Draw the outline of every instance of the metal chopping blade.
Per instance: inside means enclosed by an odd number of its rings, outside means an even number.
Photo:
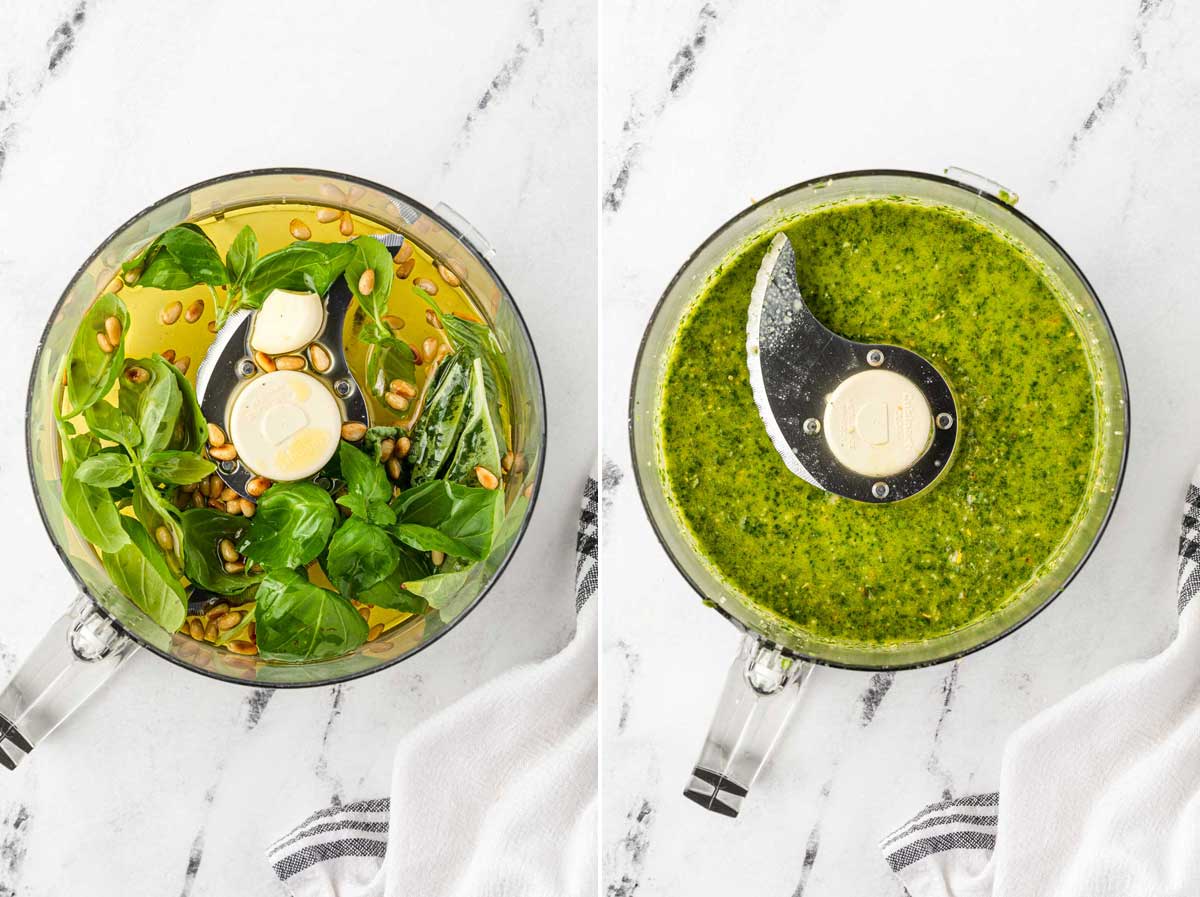
[[[775,235],[761,264],[752,293],[747,320],[746,347],[750,383],[757,407],[772,441],[790,471],[820,489],[862,502],[881,503],[900,501],[926,489],[949,466],[958,437],[958,416],[953,394],[945,378],[924,357],[896,345],[856,343],[829,330],[808,309],[797,283],[795,251],[785,234]]]

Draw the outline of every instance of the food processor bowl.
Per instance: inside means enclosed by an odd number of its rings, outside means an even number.
[[[276,168],[230,174],[180,190],[134,216],[106,240],[74,275],[51,315],[35,357],[27,398],[27,457],[39,513],[58,552],[77,584],[81,595],[41,642],[0,695],[0,763],[11,768],[140,646],[190,671],[230,682],[272,688],[328,685],[359,677],[399,663],[448,633],[483,597],[500,576],[522,536],[536,498],[545,445],[545,400],[536,352],[515,301],[489,260],[494,251],[480,234],[447,205],[430,207],[389,188],[352,176],[314,169]],[[236,654],[178,633],[165,632],[114,586],[93,549],[69,523],[62,505],[60,452],[54,414],[58,391],[55,380],[82,317],[127,259],[169,227],[250,206],[288,203],[343,209],[400,234],[456,272],[475,307],[493,328],[511,368],[511,449],[526,460],[506,483],[506,516],[492,551],[449,605],[409,619],[349,655],[305,663],[282,663]]]
[[[812,664],[877,671],[919,667],[958,658],[998,640],[1037,615],[1066,587],[1092,552],[1112,512],[1121,483],[1128,449],[1128,388],[1117,340],[1095,291],[1066,252],[1033,221],[1013,208],[1015,194],[968,172],[950,168],[945,176],[897,170],[853,171],[820,178],[788,187],[745,209],[713,233],[684,264],[667,287],[647,326],[636,362],[629,409],[629,426],[634,469],[642,500],[657,537],[680,573],[702,598],[747,634],[732,668],[709,736],[686,795],[714,811],[734,816],[793,706]],[[733,255],[797,217],[831,203],[897,197],[954,209],[997,231],[1025,249],[1062,294],[1088,354],[1095,386],[1097,439],[1086,505],[1056,556],[1013,598],[994,612],[962,628],[928,640],[881,646],[825,641],[759,606],[712,570],[672,503],[659,444],[660,397],[678,328],[715,271]]]

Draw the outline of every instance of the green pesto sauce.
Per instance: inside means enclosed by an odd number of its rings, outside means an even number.
[[[1095,440],[1094,386],[1084,348],[1059,294],[1031,259],[1002,236],[952,210],[902,201],[884,200],[831,205],[797,219],[783,227],[796,248],[800,289],[815,315],[832,330],[854,340],[898,344],[922,354],[946,376],[956,394],[960,424],[959,444],[950,469],[923,494],[896,504],[870,505],[829,495],[790,473],[772,445],[753,401],[745,359],[745,324],[752,285],[772,233],[748,247],[715,274],[681,325],[668,366],[662,397],[660,439],[667,484],[678,511],[716,572],[755,602],[821,638],[862,643],[893,643],[931,638],[967,625],[1003,605],[1051,559],[1085,506]]]

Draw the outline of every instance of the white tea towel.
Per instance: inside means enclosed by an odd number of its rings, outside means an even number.
[[[888,863],[912,897],[1186,897],[1200,896],[1200,602],[1191,600],[1200,589],[1200,468],[1187,492],[1179,548],[1178,605],[1180,616],[1176,637],[1159,655],[1116,668],[1022,726],[1006,744],[998,793],[974,795],[931,805],[883,841],[882,848]]]
[[[293,897],[593,897],[597,890],[597,669],[596,665],[597,485],[594,477],[587,482],[578,532],[576,586],[577,631],[572,641],[554,657],[503,674],[403,738],[396,753],[390,797],[331,807],[317,812],[269,848],[268,860]]]

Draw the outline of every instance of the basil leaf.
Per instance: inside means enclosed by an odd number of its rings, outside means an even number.
[[[314,484],[307,482],[275,484],[268,489],[260,499],[249,529],[238,544],[238,551],[269,569],[293,568],[309,563],[319,555],[329,540],[338,513],[328,493]]]
[[[175,427],[182,407],[182,397],[176,376],[177,370],[157,355],[147,358],[125,361],[126,372],[138,366],[149,375],[140,382],[132,381],[127,373],[121,379],[118,401],[121,411],[136,421],[143,438],[137,452],[142,458],[154,452],[167,448],[174,436]]]
[[[131,504],[135,515],[149,533],[154,533],[160,525],[167,527],[173,537],[174,552],[177,557],[182,557],[182,532],[177,519],[178,511],[164,499],[147,477],[144,471],[135,466],[135,480],[131,498]]]
[[[493,330],[483,323],[467,319],[454,314],[444,314],[434,299],[418,287],[413,286],[414,291],[432,307],[443,327],[448,343],[457,352],[462,352],[483,359],[485,367],[485,377],[489,398],[497,406],[509,392],[510,377],[504,352]]]
[[[348,508],[355,514],[373,523],[389,525],[395,522],[395,514],[388,505],[394,491],[383,466],[350,443],[343,440],[339,445],[338,456],[342,479],[346,482],[349,494],[338,498],[337,503]]]
[[[461,602],[464,591],[474,576],[477,566],[473,564],[461,568],[448,570],[431,575],[419,580],[411,580],[403,584],[406,590],[424,599],[430,607],[445,611]]]
[[[204,589],[222,595],[238,595],[262,580],[263,574],[252,574],[248,572],[233,574],[226,572],[219,550],[219,543],[227,538],[236,544],[250,526],[248,518],[226,514],[207,508],[185,510],[180,519],[184,547],[183,558],[185,572],[189,580]]]
[[[72,457],[64,457],[61,483],[64,511],[84,539],[103,552],[116,552],[129,541],[120,521],[121,517],[107,489],[86,484],[77,478],[78,462]]]
[[[144,466],[149,477],[152,481],[183,485],[197,482],[213,473],[216,469],[215,464],[193,452],[172,450],[156,452],[146,457]]]
[[[377,464],[383,464],[381,445],[383,440],[388,439],[395,440],[400,434],[400,427],[377,426],[369,428],[364,437],[363,443],[368,455],[374,459]]]
[[[330,543],[327,558],[323,565],[329,577],[340,593],[348,598],[357,598],[362,590],[378,583],[394,571],[398,563],[398,554],[395,546],[385,530],[358,517],[351,517],[335,533]]]
[[[121,517],[120,524],[129,541],[115,551],[102,553],[101,560],[112,581],[120,591],[153,620],[169,632],[175,632],[186,617],[186,598],[184,590],[177,577],[169,569],[162,553],[143,526],[130,517]]]
[[[466,485],[480,485],[475,468],[482,467],[494,474],[498,479],[501,475],[501,458],[504,452],[501,430],[484,385],[482,360],[477,357],[472,360],[470,383],[461,432],[454,455],[450,462],[445,474],[446,479]]]
[[[346,598],[311,583],[305,576],[293,570],[285,569],[270,572],[260,585],[256,594],[256,630],[259,655],[266,660],[295,661],[321,660],[339,656],[354,650],[366,641],[368,625]]]
[[[229,281],[225,267],[210,238],[196,225],[180,225],[167,230],[158,238],[139,279],[137,284],[168,290],[177,290],[203,283],[213,286],[226,285]]]
[[[416,614],[423,613],[428,605],[424,599],[404,587],[407,582],[421,580],[431,575],[434,569],[427,553],[406,545],[393,543],[397,564],[395,568],[388,576],[354,596],[362,603],[394,610]]]
[[[364,311],[377,321],[387,313],[389,297],[394,275],[392,254],[381,241],[371,236],[360,236],[351,241],[354,252],[346,266],[344,274],[346,283]],[[370,294],[362,294],[359,290],[359,282],[362,275],[368,269],[374,270],[374,286]]]
[[[244,226],[239,232],[231,244],[226,256],[226,270],[230,284],[241,285],[253,268],[257,259],[258,249],[258,242],[256,234],[250,226]]]
[[[133,471],[129,458],[123,454],[107,453],[100,453],[83,461],[75,472],[75,479],[92,486],[107,488],[120,485],[131,478]]]
[[[372,394],[381,399],[386,396],[389,384],[396,379],[403,379],[415,384],[415,365],[411,347],[405,342],[390,335],[372,344],[367,354],[366,383]]]
[[[466,355],[455,354],[444,363],[423,411],[412,431],[410,452],[408,458],[411,469],[411,481],[415,486],[430,481],[437,477],[450,457],[461,431],[471,372],[470,361]]]
[[[300,291],[307,290],[323,296],[333,282],[344,271],[356,250],[348,243],[322,243],[298,241],[260,258],[246,279],[242,304],[251,308],[260,308],[263,300],[273,289]]]
[[[168,364],[180,393],[181,403],[179,413],[169,446],[174,449],[196,453],[202,451],[207,441],[207,422],[201,409],[193,385],[174,365]]]
[[[67,383],[66,390],[71,416],[83,411],[107,395],[121,370],[124,359],[124,335],[129,329],[129,315],[123,302],[116,294],[106,293],[95,302],[85,315],[76,332],[67,357]],[[112,316],[117,317],[121,324],[122,338],[112,352],[105,352],[98,343],[98,334],[105,333],[105,321]]]
[[[423,550],[440,550],[451,556],[481,561],[490,552],[494,536],[503,519],[503,496],[501,491],[469,487],[440,480],[436,480],[406,491],[391,503],[398,519],[394,531],[401,542]]]
[[[131,450],[141,442],[141,433],[133,419],[116,407],[105,402],[100,402],[86,409],[84,416],[90,430],[98,436],[119,444]]]

